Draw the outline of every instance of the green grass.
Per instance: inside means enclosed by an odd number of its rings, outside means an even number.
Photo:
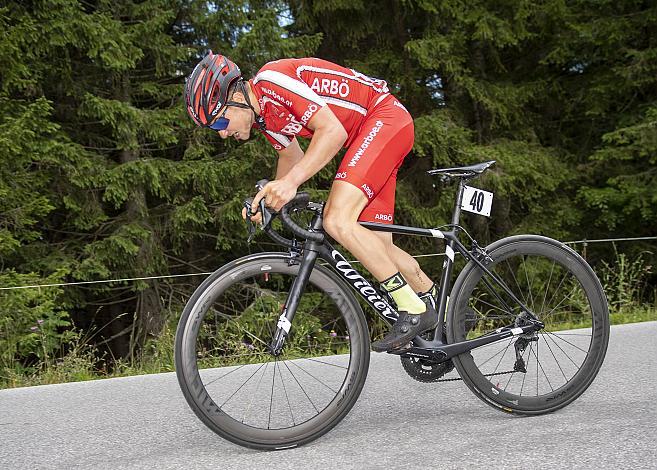
[[[165,327],[160,337],[150,340],[137,357],[115,360],[111,371],[98,367],[99,361],[97,351],[80,336],[80,342],[75,344],[64,357],[52,358],[46,363],[41,363],[29,368],[16,366],[12,369],[6,368],[0,371],[0,389],[9,388],[103,379],[174,371],[173,346],[176,325],[170,324]],[[620,309],[616,308],[610,315],[611,325],[617,325],[650,321],[657,321],[657,308],[653,305],[643,305],[629,304]],[[590,326],[580,322],[566,323],[559,322],[559,329],[572,329]],[[304,356],[301,352],[292,351],[287,359]]]
[[[612,325],[617,325],[629,323],[636,323],[650,321],[657,321],[657,307],[643,306],[639,306],[632,308],[628,308],[618,312],[612,312],[610,315],[610,320]]]
[[[111,372],[96,368],[97,357],[92,347],[83,343],[71,349],[69,353],[46,364],[39,364],[29,369],[24,368],[6,369],[0,372],[0,388],[9,388],[112,378],[174,371],[173,348],[173,341],[175,332],[171,326],[167,326],[159,338],[151,340],[144,348],[140,356],[130,360],[121,359],[116,362]],[[621,310],[611,313],[610,317],[612,325],[652,321],[657,321],[657,306],[627,306]],[[590,326],[580,323],[560,324],[560,329],[566,329]]]

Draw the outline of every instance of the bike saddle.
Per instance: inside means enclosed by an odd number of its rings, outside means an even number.
[[[458,177],[469,179],[482,173],[495,163],[496,161],[492,160],[485,162],[467,166],[448,168],[435,169],[427,171],[428,174],[433,175],[440,175],[443,177],[451,178]]]

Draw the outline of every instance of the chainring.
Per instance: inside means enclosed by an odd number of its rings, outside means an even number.
[[[441,379],[446,374],[450,372],[454,369],[454,365],[451,359],[441,363],[434,363],[420,358],[412,357],[401,357],[401,362],[404,369],[408,375],[419,382],[428,383],[435,382]]]

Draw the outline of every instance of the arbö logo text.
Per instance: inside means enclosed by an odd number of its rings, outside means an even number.
[[[348,81],[344,79],[340,82],[334,79],[323,79],[315,78],[311,85],[311,89],[317,93],[335,95],[337,95],[343,98],[347,97],[350,92]]]
[[[318,107],[315,103],[311,103],[308,107],[304,114],[302,115],[301,119],[302,125],[306,125],[308,121],[315,111],[317,111]]]
[[[380,121],[376,121],[375,125],[370,132],[364,139],[362,143],[354,155],[349,162],[348,166],[355,167],[356,165],[363,155],[365,151],[369,146],[383,126],[383,122],[379,120]]]

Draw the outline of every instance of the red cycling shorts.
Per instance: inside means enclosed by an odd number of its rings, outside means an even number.
[[[369,201],[359,216],[358,221],[393,224],[397,172],[407,154],[411,151],[414,141],[414,127],[412,118],[406,109],[394,96],[390,95],[372,109],[367,115],[358,134],[348,149],[338,169],[335,180],[346,181],[360,189]]]

